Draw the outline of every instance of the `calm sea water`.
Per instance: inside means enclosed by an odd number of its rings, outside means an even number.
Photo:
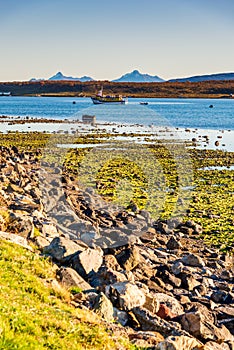
[[[97,117],[97,121],[106,121],[111,122],[149,125],[162,126],[160,125],[187,128],[214,129],[229,129],[234,130],[234,99],[158,99],[154,98],[150,99],[136,99],[130,98],[128,105],[93,105],[90,98],[36,97],[0,97],[0,115],[15,116],[23,116],[62,119],[81,119],[82,114],[95,114]],[[149,103],[146,107],[139,104],[142,100]],[[213,108],[209,107],[213,104]]]

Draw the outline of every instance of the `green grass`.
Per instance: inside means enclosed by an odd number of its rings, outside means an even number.
[[[116,349],[120,348],[120,344],[114,343],[110,336],[101,324],[100,320],[94,313],[75,308],[69,304],[70,294],[67,290],[54,287],[51,282],[54,278],[54,270],[49,262],[43,258],[20,247],[4,241],[0,239],[0,349],[9,350],[18,349],[22,350],[61,349],[77,350],[92,349]],[[126,350],[135,348],[126,343]]]

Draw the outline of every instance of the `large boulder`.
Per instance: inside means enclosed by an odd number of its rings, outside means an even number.
[[[82,252],[87,247],[84,243],[80,244],[78,244],[71,240],[61,237],[55,237],[48,246],[45,247],[43,251],[44,253],[49,255],[59,262],[64,262],[69,256],[69,258],[74,254],[78,252]]]
[[[157,300],[159,304],[164,304],[170,309],[171,313],[176,315],[178,316],[184,314],[184,309],[177,299],[164,293],[155,293],[154,295]]]
[[[216,341],[221,342],[223,341],[234,340],[233,336],[231,334],[227,328],[223,324],[221,328],[214,325],[214,319],[211,313],[207,308],[203,307],[203,309],[196,310],[186,313],[182,316],[181,323],[182,327],[188,332],[195,337],[206,341],[210,340],[211,341]]]
[[[73,269],[68,267],[61,267],[57,272],[57,274],[60,279],[61,283],[68,287],[72,287],[76,286],[83,290],[89,290],[93,288]]]
[[[94,303],[94,307],[93,308],[96,313],[108,322],[109,322],[113,321],[114,317],[114,313],[113,306],[111,302],[106,296],[104,293],[100,293],[96,298]]]
[[[140,258],[139,250],[136,246],[132,246],[132,247],[126,249],[119,253],[116,257],[119,263],[126,271],[130,271],[136,267],[140,262],[141,259]]]
[[[130,310],[135,307],[144,305],[146,301],[146,299],[145,295],[142,290],[139,289],[136,285],[127,281],[125,282],[121,282],[110,285],[106,287],[106,293],[110,298],[110,299],[114,305],[118,308],[122,310]]]
[[[140,324],[141,325],[141,329],[145,331],[156,331],[163,335],[163,336],[176,335],[180,336],[181,335],[188,335],[188,333],[181,329],[181,326],[177,323],[173,322],[169,322],[153,314],[149,311],[142,307],[136,307],[132,310],[136,318]]]
[[[101,266],[103,261],[103,252],[101,248],[91,249],[93,248],[87,248],[72,257],[71,264],[71,265],[81,276],[86,277],[92,272],[97,272]]]

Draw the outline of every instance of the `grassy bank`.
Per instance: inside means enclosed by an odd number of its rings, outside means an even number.
[[[120,339],[118,343],[114,342],[101,323],[100,320],[94,313],[77,309],[70,305],[71,297],[69,291],[58,287],[55,282],[55,271],[51,264],[43,258],[20,247],[4,241],[0,240],[0,326],[0,349],[9,350],[18,349],[23,350],[60,349],[78,350],[91,349],[119,349],[121,346],[126,349],[136,349],[125,341]]]

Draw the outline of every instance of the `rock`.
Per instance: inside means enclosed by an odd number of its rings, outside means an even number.
[[[134,307],[132,311],[139,322],[143,331],[150,331],[150,330],[158,332],[164,336],[173,335],[188,335],[187,332],[183,331],[178,323],[166,321],[155,315],[154,315],[149,311],[141,307]]]
[[[11,242],[12,243],[19,245],[27,249],[27,250],[34,251],[32,247],[29,245],[27,240],[21,236],[14,234],[0,231],[0,239],[3,239]]]
[[[135,246],[133,246],[129,248],[124,250],[116,256],[117,259],[119,263],[126,271],[130,271],[136,267],[140,262],[140,256],[138,248]]]
[[[215,342],[209,341],[211,342],[207,342],[204,347],[204,350],[230,350],[230,349],[229,345],[224,343],[220,344],[219,344]]]
[[[232,275],[231,271],[225,270],[223,270],[220,275],[220,278],[228,281],[232,281],[234,280],[233,273]]]
[[[232,340],[233,338],[231,334],[228,329],[224,326],[220,327],[216,327],[214,324],[214,319],[212,315],[207,308],[203,307],[202,309],[189,312],[183,315],[181,320],[181,324],[184,329],[192,335],[197,338],[204,340],[219,341],[223,341]]]
[[[90,273],[89,276],[89,281],[92,286],[99,289],[99,290],[104,291],[106,286],[114,283],[127,281],[128,279],[125,273],[118,271],[113,270],[110,268],[106,269],[108,268],[101,266],[97,273]]]
[[[45,238],[41,236],[37,236],[32,239],[32,240],[40,250],[42,250],[51,243]]]
[[[171,270],[174,275],[178,275],[183,271],[184,267],[183,263],[181,261],[177,261],[171,266]]]
[[[149,293],[147,294],[146,295],[146,300],[143,306],[145,309],[149,310],[152,314],[156,314],[158,312],[160,304],[159,303],[157,296],[153,293]]]
[[[104,293],[101,293],[96,297],[93,308],[96,313],[108,322],[112,322],[114,318],[114,313],[113,306],[111,302],[106,296]]]
[[[173,297],[163,293],[156,293],[154,294],[160,304],[164,304],[165,305],[170,309],[172,314],[174,314],[178,316],[183,314],[184,312],[184,310],[182,306],[177,299]]]
[[[231,294],[223,290],[218,290],[220,291],[214,291],[211,295],[210,297],[212,301],[214,301],[216,303],[224,303],[229,304],[227,303],[232,303],[233,301]]]
[[[160,350],[203,350],[203,344],[197,340],[197,339],[186,336],[169,336],[171,337],[167,337],[164,341],[159,343],[157,349]]]
[[[114,317],[115,321],[119,323],[123,326],[127,326],[125,325],[127,324],[129,320],[128,313],[124,311],[122,311],[117,308],[113,307],[114,313]]]
[[[162,341],[164,340],[164,338],[160,333],[151,331],[139,331],[129,334],[129,338],[131,341],[131,343],[140,348],[149,349],[156,349],[157,344]]]
[[[144,305],[146,298],[143,292],[135,285],[127,281],[125,282],[121,282],[110,285],[106,287],[106,295],[110,297],[110,299],[114,305],[115,306],[121,310],[130,310],[135,307]]]
[[[167,249],[172,250],[177,250],[182,248],[182,244],[173,236],[171,236],[166,245]]]
[[[165,320],[170,320],[176,317],[178,315],[173,314],[169,308],[164,304],[160,304],[158,311],[157,310],[156,315]]]
[[[11,213],[10,218],[10,222],[8,225],[8,230],[12,232],[16,233],[21,236],[26,238],[33,237],[34,230],[33,219],[32,217],[26,215],[16,214]]]
[[[99,237],[100,239],[100,235],[97,232],[93,231],[89,232],[86,232],[81,235],[81,240],[85,242],[88,246],[91,246]]]
[[[64,238],[60,237],[55,237],[48,246],[44,248],[43,252],[46,254],[50,255],[55,259],[60,262],[62,262],[68,258],[69,256],[69,258],[75,253],[83,251],[85,249],[84,242],[83,245],[84,246],[76,244],[74,241]]]
[[[86,277],[89,273],[93,272],[97,272],[102,264],[103,260],[103,251],[99,248],[94,249],[90,248],[86,248],[88,249],[85,249],[81,252],[79,252],[72,257],[71,261],[71,265],[82,277]]]
[[[58,232],[55,226],[51,224],[42,224],[42,234],[46,237],[56,237],[58,236]]]
[[[105,255],[103,259],[103,264],[107,269],[111,269],[115,271],[120,271],[121,269],[121,268],[115,256],[110,254],[106,255]]]
[[[189,235],[189,236],[193,234],[194,230],[192,227],[182,226],[180,226],[180,232],[185,233],[183,234]]]
[[[162,276],[163,281],[166,283],[168,283],[175,287],[180,287],[181,283],[181,279],[176,277],[169,272],[170,271],[165,271],[163,275]]]
[[[76,286],[83,290],[89,290],[93,288],[73,269],[68,267],[61,267],[57,272],[58,277],[59,275],[60,280],[65,286],[70,287]]]
[[[189,290],[189,291],[193,291],[195,287],[200,286],[200,282],[195,279],[190,273],[185,273],[184,271],[181,275],[182,284],[184,287],[185,288]]]
[[[205,264],[201,257],[197,255],[193,254],[189,254],[185,256],[182,259],[182,263],[185,265],[196,267],[204,267],[205,265]]]

